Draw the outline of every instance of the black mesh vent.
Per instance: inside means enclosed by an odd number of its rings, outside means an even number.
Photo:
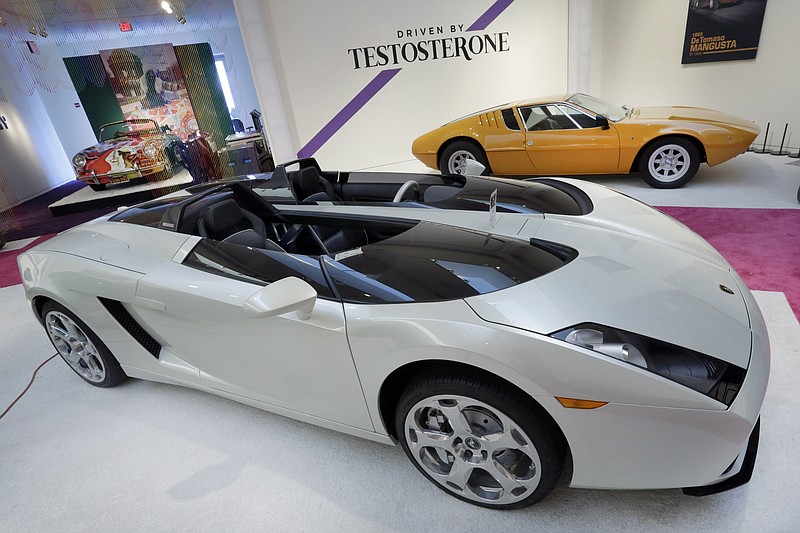
[[[101,303],[125,330],[143,347],[156,358],[159,358],[161,347],[160,343],[145,331],[143,327],[135,320],[119,301],[98,297],[98,299]]]

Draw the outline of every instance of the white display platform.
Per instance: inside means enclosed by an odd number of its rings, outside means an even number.
[[[51,212],[55,216],[85,211],[102,207],[120,205],[127,203],[136,203],[158,197],[193,184],[194,180],[191,174],[185,169],[181,169],[171,178],[166,180],[150,182],[132,182],[108,185],[104,191],[94,191],[88,185],[48,206]]]

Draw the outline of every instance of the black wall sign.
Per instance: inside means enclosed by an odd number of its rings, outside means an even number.
[[[686,31],[683,49],[682,64],[721,61],[754,59],[756,56],[767,0],[690,0],[689,5]]]

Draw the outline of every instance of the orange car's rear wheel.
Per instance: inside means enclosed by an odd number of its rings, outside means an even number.
[[[94,191],[102,191],[106,189],[107,185],[108,184],[102,183],[104,184],[89,184],[90,188]]]
[[[466,173],[466,160],[474,160],[482,164],[486,169],[481,173],[485,175],[490,172],[488,160],[483,150],[477,145],[467,141],[455,141],[446,146],[442,153],[439,163],[439,169],[443,175],[462,174]]]

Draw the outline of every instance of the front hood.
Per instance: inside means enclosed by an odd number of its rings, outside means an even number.
[[[661,106],[657,107],[643,107],[635,108],[630,118],[635,121],[639,120],[644,121],[660,120],[700,122],[720,124],[724,124],[747,129],[755,128],[756,127],[752,121],[748,121],[740,117],[719,111],[704,108],[685,106]]]
[[[582,184],[595,201],[601,194],[609,197],[595,203],[595,211],[589,215],[570,217],[548,215],[538,227],[535,237],[569,246],[578,251],[578,257],[563,268],[512,289],[471,298],[466,301],[482,319],[543,334],[548,334],[582,323],[596,323],[636,333],[705,353],[744,368],[748,366],[751,343],[748,313],[743,292],[729,266],[706,242],[679,223],[643,204],[598,186]],[[731,289],[735,294],[724,292],[721,285]]]

